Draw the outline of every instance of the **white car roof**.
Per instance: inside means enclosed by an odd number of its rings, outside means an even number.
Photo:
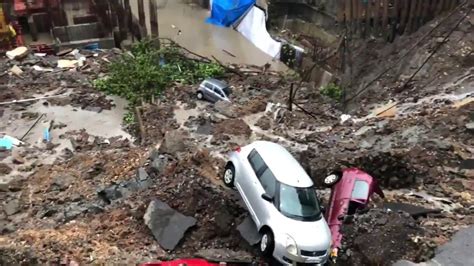
[[[295,187],[311,187],[314,183],[299,163],[285,148],[278,144],[266,141],[256,141],[249,145],[257,151],[270,169],[279,182]]]

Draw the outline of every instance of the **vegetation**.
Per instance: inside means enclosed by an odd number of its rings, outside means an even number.
[[[152,41],[149,40],[136,43],[129,53],[124,53],[121,57],[110,64],[108,68],[108,76],[94,81],[94,85],[97,89],[126,98],[133,106],[143,100],[148,100],[155,96],[160,95],[163,90],[173,82],[180,82],[186,84],[193,84],[209,77],[219,77],[224,73],[224,69],[216,63],[209,63],[187,58],[183,55],[178,47],[174,46],[168,46],[158,50],[154,45]]]
[[[338,85],[334,83],[330,83],[320,89],[320,93],[333,99],[339,101],[341,101],[343,96],[343,89]]]

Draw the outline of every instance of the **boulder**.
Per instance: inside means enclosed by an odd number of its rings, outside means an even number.
[[[230,118],[236,118],[238,114],[235,107],[231,103],[224,101],[218,101],[218,102],[214,104],[214,109],[219,113]]]
[[[20,210],[20,203],[18,199],[15,199],[10,201],[4,205],[4,209],[5,213],[9,216],[18,213]]]
[[[186,149],[186,142],[185,144],[186,139],[184,134],[182,131],[176,130],[171,130],[173,131],[168,131],[165,135],[163,140],[160,146],[159,151],[160,153],[173,155],[179,152],[184,152]]]
[[[196,224],[196,218],[185,216],[171,208],[165,203],[159,200],[153,200],[149,205],[143,218],[147,226],[151,231],[154,237],[161,247],[167,250],[173,250],[182,238],[188,229]]]

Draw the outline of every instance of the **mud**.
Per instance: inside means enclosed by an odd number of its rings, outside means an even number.
[[[206,22],[209,12],[198,5],[190,4],[183,0],[175,1],[161,0],[157,2],[158,8],[158,20],[160,37],[169,38],[190,50],[196,53],[209,58],[213,56],[226,63],[249,64],[262,66],[268,63],[276,70],[287,70],[286,66],[277,60],[276,61],[248,41],[238,32],[230,28],[221,27],[210,24]],[[149,6],[148,1],[144,1],[145,13],[148,33],[151,33],[149,21]],[[138,18],[138,2],[131,2],[132,11],[135,17]],[[234,57],[223,51],[229,51]]]

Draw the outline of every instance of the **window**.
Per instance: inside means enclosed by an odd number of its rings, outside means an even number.
[[[225,97],[221,90],[219,88],[215,87],[214,88],[214,92],[221,96],[221,97]]]
[[[267,167],[265,167],[265,169],[260,176],[258,176],[259,179],[265,191],[269,196],[274,197],[275,195],[276,180],[273,174],[269,168]]]
[[[369,185],[367,182],[359,180],[356,180],[354,186],[352,193],[352,198],[355,199],[361,199],[366,200],[368,196],[369,190]]]
[[[266,165],[262,158],[261,157],[257,152],[258,151],[254,150],[249,154],[248,159],[253,169],[257,175],[258,177],[258,173],[264,170],[263,167],[266,167]]]
[[[281,183],[280,182],[279,191],[279,209],[282,214],[286,216],[297,220],[310,221],[315,221],[321,218],[321,213],[318,199],[317,198],[316,192],[313,187],[306,188],[302,188],[294,187]]]
[[[207,89],[213,90],[213,87],[210,83],[206,82],[204,83],[204,87],[209,88]]]

